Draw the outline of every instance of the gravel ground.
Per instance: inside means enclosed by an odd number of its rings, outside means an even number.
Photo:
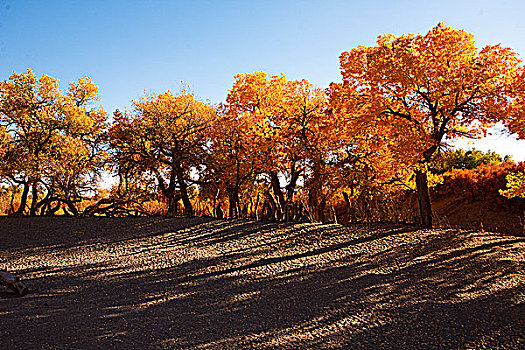
[[[29,287],[30,295],[19,297],[0,286],[0,344],[7,349],[122,349],[126,348],[187,349],[525,349],[525,237],[456,230],[419,230],[406,226],[368,224],[348,227],[316,224],[276,224],[241,221],[201,219],[132,218],[120,219],[98,218],[0,218],[0,268],[19,275]]]

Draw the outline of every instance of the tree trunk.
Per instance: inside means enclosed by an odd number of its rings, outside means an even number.
[[[15,215],[19,216],[23,215],[23,213],[27,204],[27,200],[29,191],[29,183],[24,183],[23,185],[24,187],[21,198],[19,207],[15,214]]]
[[[181,194],[184,207],[184,215],[188,217],[193,216],[193,210],[192,205],[187,192],[187,188],[185,184],[183,185],[181,185]]]
[[[326,202],[326,198],[322,198],[318,205],[317,212],[318,222],[322,222],[321,223],[325,222],[325,215]]]
[[[352,210],[350,198],[348,194],[344,191],[343,190],[343,195],[345,202],[347,206],[347,221],[348,223],[352,223],[354,221],[352,217]]]
[[[46,215],[48,216],[52,216],[56,214],[56,213],[60,208],[60,203],[58,202],[53,206],[50,204],[52,203],[48,204],[48,207]]]
[[[178,199],[175,194],[175,184],[177,177],[177,171],[172,167],[171,171],[168,185],[166,186],[164,179],[158,173],[157,178],[159,187],[163,195],[167,198],[168,204],[168,209],[166,215],[170,217],[176,216],[177,213]]]
[[[223,219],[224,215],[221,207],[221,203],[219,202],[215,208],[215,217],[219,219]]]
[[[323,220],[323,213],[324,208],[320,208],[321,204],[319,199],[321,192],[322,183],[321,182],[321,161],[318,159],[314,160],[313,175],[310,185],[308,196],[309,205],[311,212],[313,221],[318,222]]]
[[[79,215],[79,213],[73,202],[73,201],[68,200],[64,200],[64,202],[73,215],[73,216],[78,217]]]
[[[334,223],[337,224],[338,224],[337,214],[334,207],[332,202],[330,202],[331,209]]]
[[[270,173],[272,189],[276,198],[277,203],[276,204],[275,208],[271,208],[275,210],[274,214],[278,214],[277,215],[276,219],[279,221],[283,218],[285,201],[284,195],[280,187],[280,183],[278,178],[277,173],[273,172]]]
[[[38,195],[38,190],[37,181],[34,181],[32,185],[32,197],[30,209],[30,216],[36,216],[37,211]]]
[[[254,205],[252,196],[248,193],[247,194],[249,200],[249,204],[246,217],[253,217],[253,207]]]
[[[14,204],[15,194],[19,193],[18,192],[18,186],[12,186],[10,206],[10,209],[9,214],[11,215],[15,213]],[[15,190],[16,188],[16,192]]]
[[[426,171],[418,170],[415,172],[416,178],[416,186],[418,198],[421,223],[424,228],[432,228],[432,212],[429,192],[427,175]]]
[[[229,215],[227,215],[231,218],[238,218],[240,213],[239,214],[238,207],[239,200],[238,191],[235,189],[228,191],[229,197]]]
[[[170,216],[175,216],[176,212],[176,208],[178,200],[175,197],[173,193],[168,197],[168,208],[167,215]]]
[[[293,209],[295,188],[300,175],[301,171],[297,171],[296,168],[295,163],[292,163],[290,171],[290,181],[286,188],[286,202],[284,206],[285,216],[285,221],[289,221],[293,219]]]
[[[267,199],[268,205],[269,203],[268,208],[270,212],[268,216],[270,221],[274,221],[278,220],[278,211],[277,204],[274,199],[269,190],[269,189],[265,191],[265,195]]]
[[[213,216],[217,218],[218,217],[217,212],[217,207],[218,199],[220,192],[220,188],[217,188],[216,194],[214,195],[213,200]]]
[[[257,196],[254,207],[255,217],[256,220],[259,221],[259,215],[258,210],[260,198],[260,192],[257,192]]]
[[[187,186],[184,180],[182,167],[177,162],[176,166],[178,185],[179,183],[180,192],[184,207],[184,215],[190,217],[188,216],[193,216],[193,210],[191,202],[190,202],[187,190]]]

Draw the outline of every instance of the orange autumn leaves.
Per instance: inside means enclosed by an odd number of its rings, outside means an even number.
[[[329,133],[324,130],[330,124],[326,114],[328,105],[324,90],[314,87],[305,80],[299,81],[288,81],[284,75],[270,76],[263,72],[257,72],[250,74],[236,75],[234,85],[227,98],[226,115],[236,122],[243,119],[247,128],[243,129],[247,134],[245,140],[253,142],[253,147],[257,148],[260,160],[260,166],[264,167],[266,171],[280,171],[282,166],[293,162],[304,163],[314,152],[322,151],[322,144]]]
[[[521,137],[525,137],[525,74],[522,63],[513,50],[497,45],[476,49],[473,35],[440,23],[425,34],[381,35],[374,46],[360,46],[340,55],[342,81],[324,89],[317,88],[306,80],[288,80],[284,74],[275,75],[259,72],[236,75],[224,105],[212,106],[197,100],[191,92],[184,90],[179,93],[150,93],[135,101],[131,110],[115,113],[113,125],[107,126],[103,109],[86,107],[98,99],[97,87],[86,77],[71,84],[67,93],[60,92],[56,79],[45,76],[39,79],[30,72],[14,75],[2,84],[1,97],[0,154],[3,158],[3,176],[25,182],[42,199],[50,194],[41,180],[46,176],[43,164],[62,173],[68,172],[56,159],[67,159],[78,179],[99,173],[105,164],[112,164],[122,183],[133,183],[137,186],[119,186],[158,195],[168,204],[168,213],[175,215],[178,201],[183,201],[184,214],[193,215],[195,201],[207,191],[217,196],[224,196],[230,207],[229,216],[239,216],[240,203],[251,199],[257,193],[263,193],[276,212],[273,219],[286,220],[299,200],[314,220],[321,220],[325,204],[340,199],[343,191],[357,195],[369,187],[380,187],[385,191],[397,186],[414,187],[414,174],[419,174],[418,192],[423,193],[427,182],[426,167],[438,150],[459,136],[479,137],[497,122],[502,122]],[[13,144],[24,143],[16,159]],[[64,187],[61,180],[52,183]]]
[[[234,124],[242,125],[241,130],[244,150],[248,150],[251,161],[250,173],[266,177],[272,188],[275,204],[277,220],[290,216],[289,209],[293,203],[298,181],[308,176],[312,160],[324,157],[328,150],[328,139],[334,135],[329,132],[330,120],[327,116],[328,102],[324,91],[303,80],[299,81],[289,80],[283,75],[270,76],[263,72],[255,72],[251,74],[240,74],[236,76],[234,84],[228,95],[223,117]],[[239,195],[240,186],[236,186],[232,191],[235,198]],[[281,186],[280,176],[284,179],[284,186]]]
[[[381,36],[375,47],[358,47],[342,54],[340,59],[343,82],[335,88],[344,90],[343,112],[355,116],[358,122],[372,124],[378,128],[401,128],[400,135],[409,133],[403,143],[408,149],[400,153],[410,156],[409,148],[425,161],[429,161],[434,149],[446,138],[451,139],[460,136],[476,137],[483,134],[498,121],[508,122],[512,112],[517,112],[513,97],[523,92],[516,84],[523,69],[521,62],[512,50],[498,46],[488,46],[479,51],[474,44],[473,35],[460,30],[456,30],[441,23],[425,35]],[[516,119],[523,119],[522,115],[517,114]]]
[[[338,113],[344,114],[355,127],[370,128],[378,134],[387,135],[385,144],[395,156],[391,159],[406,164],[417,165],[416,176],[421,214],[425,226],[432,226],[430,199],[428,194],[425,164],[431,161],[435,153],[448,141],[460,136],[475,138],[486,133],[489,128],[499,121],[517,127],[524,117],[522,103],[515,103],[523,97],[522,79],[523,65],[511,49],[488,45],[479,51],[475,46],[473,35],[461,30],[457,30],[440,23],[426,34],[408,35],[397,37],[391,35],[379,36],[376,46],[368,47],[360,46],[342,54],[340,58],[342,78],[342,83],[331,86]]]

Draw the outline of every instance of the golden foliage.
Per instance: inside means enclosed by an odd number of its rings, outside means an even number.
[[[15,73],[7,80],[0,83],[0,146],[1,152],[0,173],[10,182],[27,188],[32,187],[31,214],[41,207],[43,211],[52,199],[72,203],[96,188],[96,182],[106,160],[106,154],[103,150],[106,127],[106,114],[101,107],[87,107],[98,100],[98,88],[87,76],[70,85],[67,93],[61,92],[57,79],[43,74],[39,79],[29,68],[25,73]],[[18,213],[25,211],[25,204],[23,199]]]
[[[517,172],[509,173],[505,178],[507,183],[506,185],[506,189],[502,190],[499,190],[500,194],[507,198],[511,198],[516,197],[525,198],[525,172],[521,171],[522,172]]]
[[[214,108],[209,105],[196,100],[191,92],[183,91],[179,95],[174,95],[169,91],[162,94],[150,93],[139,100],[133,101],[134,113],[121,113],[117,111],[114,116],[115,122],[109,131],[119,173],[122,179],[135,179],[143,177],[152,177],[156,182],[162,194],[170,203],[168,213],[172,215],[175,209],[177,187],[184,203],[186,215],[192,215],[192,209],[188,194],[187,183],[192,169],[198,166],[202,159],[204,152],[204,147],[207,141],[205,131],[216,116]]]

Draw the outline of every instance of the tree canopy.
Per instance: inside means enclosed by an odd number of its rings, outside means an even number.
[[[98,100],[98,88],[87,76],[70,84],[67,93],[60,91],[57,79],[43,74],[39,79],[29,68],[26,73],[15,73],[7,80],[0,83],[0,134],[3,152],[0,173],[7,182],[23,188],[21,203],[15,213],[23,214],[26,209],[26,202],[31,189],[30,214],[56,212],[64,203],[73,213],[77,212],[76,204],[96,189],[97,181],[106,161],[105,143],[106,113],[101,107],[87,107]]]
[[[191,92],[183,91],[175,96],[169,91],[159,95],[152,93],[147,95],[141,99],[133,101],[134,111],[127,113],[115,113],[115,122],[110,130],[111,142],[116,160],[117,168],[121,179],[137,179],[133,176],[152,176],[156,181],[159,189],[168,202],[168,215],[175,214],[177,201],[182,198],[185,215],[193,215],[193,210],[188,193],[188,183],[191,179],[191,170],[201,164],[206,137],[205,132],[215,115],[215,110],[209,105],[196,100]]]
[[[489,45],[480,50],[476,48],[473,35],[462,30],[457,30],[440,23],[426,34],[396,36],[386,35],[378,37],[377,46],[360,46],[342,54],[340,58],[342,83],[332,85],[332,89],[342,102],[341,112],[350,115],[355,128],[370,124],[379,133],[384,132],[395,136],[386,146],[396,149],[396,159],[419,164],[415,171],[422,222],[427,227],[432,226],[432,218],[425,166],[445,141],[460,137],[477,137],[486,133],[487,129],[499,121],[505,121],[513,114],[518,120],[523,118],[521,105],[516,102],[522,92],[517,83],[523,70],[522,63],[512,49]]]

